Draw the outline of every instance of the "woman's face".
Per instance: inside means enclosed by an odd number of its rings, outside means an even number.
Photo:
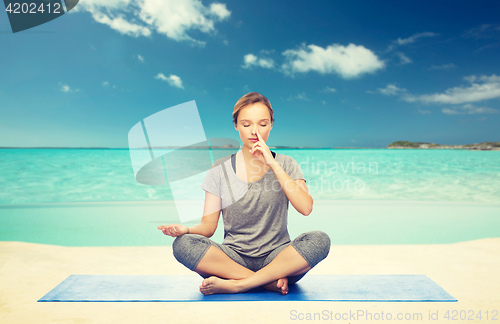
[[[265,104],[259,102],[244,107],[240,110],[235,128],[239,132],[240,138],[244,146],[251,149],[255,143],[251,138],[257,138],[257,128],[264,142],[268,141],[269,134],[272,128],[271,119],[269,110]]]

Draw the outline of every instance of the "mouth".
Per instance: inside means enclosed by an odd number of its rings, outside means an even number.
[[[258,138],[250,138],[250,140],[254,141],[258,141]]]

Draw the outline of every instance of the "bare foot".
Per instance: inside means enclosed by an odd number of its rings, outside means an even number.
[[[207,278],[202,281],[202,285],[199,287],[201,292],[205,295],[221,293],[238,293],[238,288],[236,284],[238,280],[232,279],[222,279],[216,276],[212,276]]]
[[[284,295],[286,295],[288,292],[288,281],[287,277],[285,277],[272,282],[262,286],[263,287],[268,290],[270,290],[280,292]]]

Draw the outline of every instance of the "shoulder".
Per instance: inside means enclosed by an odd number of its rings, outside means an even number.
[[[298,177],[303,177],[301,168],[298,162],[291,156],[286,155],[284,154],[280,154],[280,156],[278,160],[278,155],[276,160],[281,166],[285,172],[293,177],[297,176]]]
[[[218,159],[212,164],[208,170],[207,175],[207,177],[214,178],[221,178],[224,173],[223,167],[227,169],[231,157],[230,155]]]
[[[223,157],[216,160],[215,161],[212,165],[211,168],[214,168],[218,166],[222,165],[228,161],[229,159],[230,161],[231,155],[229,155],[224,157]]]
[[[276,155],[275,159],[282,168],[288,173],[289,167],[291,163],[292,157],[284,154],[278,153],[276,153]]]
[[[212,184],[219,185],[220,185],[221,181],[222,176],[223,178],[224,170],[223,172],[224,163],[230,159],[230,156],[220,158],[216,160],[215,161],[210,167],[207,171],[202,187],[204,190],[206,186],[211,186]],[[220,193],[216,195],[220,196]],[[214,193],[213,190],[212,193]]]
[[[279,153],[276,153],[276,155],[275,160],[280,163],[283,164],[288,165],[290,162],[295,161],[291,156]]]
[[[275,160],[279,162],[280,161],[284,161],[290,156],[280,153],[278,153],[274,152],[276,153]]]

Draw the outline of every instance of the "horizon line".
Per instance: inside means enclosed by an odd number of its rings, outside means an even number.
[[[130,148],[124,148],[102,147],[0,147],[0,149],[109,149],[126,150],[130,150]],[[382,149],[386,149],[386,147],[302,147],[274,146],[270,146],[269,149],[332,149],[353,148],[357,148],[361,149],[366,148]],[[151,149],[177,149],[182,147],[151,147]],[[221,147],[211,147],[213,149],[222,149],[226,150],[231,149],[235,149],[236,147],[227,148]],[[188,149],[208,149],[209,147],[199,147],[197,148],[185,148]],[[145,149],[149,149],[147,146],[143,148],[133,148],[136,150]]]
[[[484,141],[479,143],[465,144],[440,144],[425,142],[396,141],[389,144],[385,147],[360,147],[348,146],[326,147],[299,147],[275,145],[276,146],[269,146],[270,149],[389,149],[402,148],[409,149],[418,147],[398,146],[389,146],[392,144],[400,142],[406,142],[416,144],[431,144],[441,146],[467,146],[494,143],[500,143],[496,142]],[[155,149],[198,149],[239,149],[241,148],[230,145],[226,145],[222,146],[164,146],[150,147],[132,148],[135,150],[148,149],[146,150]],[[131,148],[97,147],[46,147],[42,146],[36,147],[6,147],[0,146],[0,149],[102,149],[131,150]]]

